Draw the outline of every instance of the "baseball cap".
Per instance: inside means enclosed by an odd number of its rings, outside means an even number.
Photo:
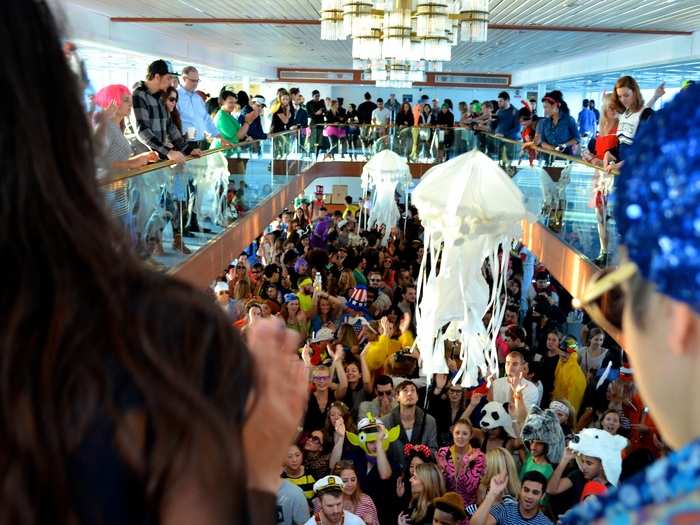
[[[147,74],[150,78],[156,75],[164,75],[179,76],[175,69],[170,62],[160,59],[150,63],[147,70]]]

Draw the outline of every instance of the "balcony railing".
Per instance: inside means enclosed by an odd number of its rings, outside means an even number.
[[[120,218],[140,251],[165,269],[204,284],[217,273],[265,228],[270,220],[319,177],[359,176],[362,163],[383,149],[390,149],[407,158],[415,177],[419,176],[432,164],[444,161],[475,148],[481,150],[502,166],[525,195],[527,209],[539,219],[525,228],[525,240],[540,258],[545,258],[554,241],[564,243],[567,250],[560,258],[546,263],[560,281],[592,275],[595,270],[592,262],[598,255],[606,234],[610,263],[616,263],[617,236],[609,208],[602,207],[606,194],[594,192],[594,183],[602,180],[609,194],[613,177],[602,177],[599,169],[579,158],[540,148],[523,149],[522,143],[467,128],[358,126],[343,137],[328,137],[326,145],[317,150],[314,143],[328,126],[271,135],[266,139],[208,151],[200,158],[189,158],[183,166],[168,161],[105,178],[102,183],[109,202],[126,201],[128,214]],[[179,232],[187,234],[188,218],[195,213],[201,231],[183,239],[191,254],[173,248],[173,238]],[[237,241],[215,249],[223,238]],[[569,291],[576,294],[580,285],[571,281]],[[160,252],[154,239],[160,239],[164,250]],[[188,263],[199,258],[196,271]],[[577,274],[570,279],[562,274],[573,271]],[[204,273],[206,265],[216,267]]]

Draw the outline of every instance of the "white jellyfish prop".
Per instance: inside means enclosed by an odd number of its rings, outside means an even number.
[[[448,373],[443,343],[447,340],[460,342],[462,367],[453,381],[467,387],[476,385],[480,374],[485,378],[498,371],[496,337],[504,315],[505,303],[501,296],[506,290],[508,256],[512,242],[521,232],[521,221],[527,217],[523,195],[511,179],[497,164],[482,153],[475,150],[433,167],[424,176],[412,193],[413,204],[418,208],[424,230],[425,249],[419,275],[418,290],[419,303],[416,309],[417,345],[421,353],[423,374],[430,378],[435,373]],[[482,271],[486,262],[494,284],[490,288]],[[489,309],[493,312],[488,326],[484,326],[483,319]]]
[[[408,189],[412,180],[410,169],[405,159],[390,150],[383,150],[375,155],[364,166],[361,177],[363,190],[363,196],[366,200],[369,189],[373,191],[373,199],[368,220],[364,228],[370,229],[376,226],[384,225],[385,229],[382,244],[385,245],[390,235],[391,228],[397,224],[401,216],[395,197],[397,189],[404,192],[406,208],[408,204]]]

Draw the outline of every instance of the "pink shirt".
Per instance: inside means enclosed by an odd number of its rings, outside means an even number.
[[[477,449],[472,449],[472,452],[468,460],[465,459],[467,464],[459,475],[456,475],[456,467],[453,462],[449,447],[443,447],[438,450],[437,457],[437,463],[441,467],[446,483],[447,491],[452,491],[457,492],[463,499],[466,506],[476,502],[477,490],[481,479],[485,473],[486,467],[484,453]]]

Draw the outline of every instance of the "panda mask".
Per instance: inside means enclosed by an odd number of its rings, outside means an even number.
[[[495,401],[491,401],[482,407],[480,425],[483,430],[488,431],[500,427],[505,430],[509,437],[514,438],[516,437],[512,418],[508,412],[507,408],[507,404],[502,404]]]

